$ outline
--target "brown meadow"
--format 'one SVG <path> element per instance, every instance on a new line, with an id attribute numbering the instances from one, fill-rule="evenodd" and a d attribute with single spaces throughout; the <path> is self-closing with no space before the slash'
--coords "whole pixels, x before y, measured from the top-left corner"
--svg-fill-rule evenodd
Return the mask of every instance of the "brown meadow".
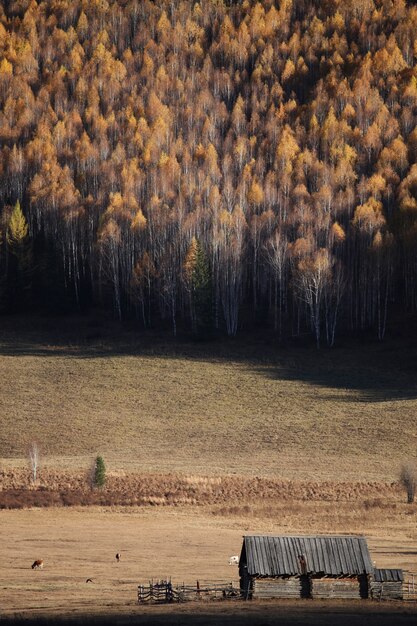
<path id="1" fill-rule="evenodd" d="M 226 607 L 140 608 L 135 604 L 137 583 L 171 575 L 174 580 L 237 579 L 237 571 L 228 566 L 228 556 L 239 553 L 243 533 L 357 533 L 366 535 L 378 567 L 399 567 L 417 573 L 416 505 L 407 505 L 398 481 L 400 463 L 415 456 L 415 419 L 417 402 L 412 349 L 372 344 L 359 352 L 345 348 L 317 353 L 304 348 L 279 349 L 264 342 L 243 345 L 230 342 L 209 346 L 121 334 L 117 341 L 105 335 L 91 342 L 82 326 L 69 328 L 57 338 L 54 333 L 24 328 L 19 334 L 6 333 L 0 348 L 0 396 L 2 400 L 0 506 L 22 510 L 1 510 L 0 540 L 4 556 L 0 563 L 3 619 L 68 617 L 92 620 L 113 616 L 123 623 L 223 623 L 260 624 L 288 616 L 287 624 L 330 624 L 335 611 L 340 623 L 411 624 L 415 618 L 415 605 L 374 606 L 333 604 L 302 608 L 292 603 Z M 108 464 L 106 488 L 92 492 L 87 479 L 92 459 L 99 452 Z M 28 444 L 36 439 L 42 452 L 37 482 L 32 485 L 26 456 Z M 30 565 L 36 557 L 45 560 L 44 571 L 32 571 Z M 117 564 L 113 555 L 120 551 L 123 559 Z"/>

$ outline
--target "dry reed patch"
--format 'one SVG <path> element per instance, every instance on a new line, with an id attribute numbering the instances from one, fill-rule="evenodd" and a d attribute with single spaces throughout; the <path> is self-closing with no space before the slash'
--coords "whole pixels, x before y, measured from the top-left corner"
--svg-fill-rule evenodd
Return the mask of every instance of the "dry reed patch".
<path id="1" fill-rule="evenodd" d="M 279 480 L 270 478 L 239 476 L 204 476 L 177 474 L 162 474 L 125 472 L 109 474 L 104 488 L 92 489 L 86 472 L 55 470 L 51 468 L 43 468 L 39 473 L 39 477 L 36 487 L 30 483 L 30 473 L 26 470 L 12 469 L 0 471 L 0 508 L 21 508 L 25 506 L 78 505 L 179 506 L 195 504 L 203 505 L 212 504 L 226 504 L 230 507 L 260 501 L 269 502 L 304 501 L 353 502 L 364 501 L 371 503 L 383 497 L 385 502 L 403 501 L 403 493 L 398 483 L 371 482 L 367 483 L 300 481 Z"/>

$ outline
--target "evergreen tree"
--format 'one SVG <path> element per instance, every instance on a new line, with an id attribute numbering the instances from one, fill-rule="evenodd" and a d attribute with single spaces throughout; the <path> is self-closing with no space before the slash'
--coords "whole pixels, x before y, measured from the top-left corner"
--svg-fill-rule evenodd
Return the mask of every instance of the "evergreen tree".
<path id="1" fill-rule="evenodd" d="M 106 479 L 106 470 L 104 461 L 101 456 L 97 456 L 95 460 L 94 473 L 94 486 L 100 488 L 104 486 Z"/>
<path id="2" fill-rule="evenodd" d="M 205 337 L 210 334 L 212 328 L 213 314 L 212 289 L 212 281 L 210 268 L 208 259 L 199 241 L 193 237 L 188 250 L 184 266 L 187 284 L 190 292 L 191 304 L 191 313 L 193 334 L 201 338 Z"/>

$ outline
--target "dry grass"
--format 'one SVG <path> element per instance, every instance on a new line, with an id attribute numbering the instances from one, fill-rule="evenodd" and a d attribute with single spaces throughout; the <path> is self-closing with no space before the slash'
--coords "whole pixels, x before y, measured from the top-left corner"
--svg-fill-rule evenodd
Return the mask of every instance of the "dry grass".
<path id="1" fill-rule="evenodd" d="M 18 616 L 22 617 L 95 616 L 116 614 L 145 623 L 198 623 L 191 620 L 191 615 L 201 615 L 202 623 L 229 623 L 221 619 L 228 615 L 231 623 L 263 624 L 276 623 L 328 624 L 343 623 L 343 618 L 335 620 L 335 614 L 349 614 L 348 624 L 390 624 L 388 616 L 404 616 L 396 624 L 415 624 L 417 607 L 395 604 L 382 607 L 373 603 L 295 603 L 251 604 L 241 608 L 188 606 L 144 609 L 135 604 L 137 584 L 161 577 L 172 576 L 173 581 L 237 580 L 237 568 L 228 566 L 228 556 L 239 553 L 242 534 L 261 533 L 287 533 L 358 532 L 367 536 L 372 556 L 380 567 L 402 567 L 411 571 L 417 571 L 415 507 L 410 508 L 405 504 L 391 501 L 389 507 L 365 504 L 360 501 L 335 503 L 296 500 L 266 505 L 262 502 L 255 502 L 229 512 L 219 505 L 182 508 L 137 508 L 39 509 L 16 511 L 3 511 L 0 532 L 2 555 L 0 562 L 0 587 L 2 591 L 2 619 Z M 45 562 L 44 570 L 34 571 L 29 567 L 35 558 L 42 558 Z M 119 564 L 115 561 L 115 555 L 119 550 L 123 556 Z M 287 622 L 283 619 L 288 613 L 292 618 Z M 87 578 L 92 578 L 94 583 L 86 583 Z"/>
<path id="2" fill-rule="evenodd" d="M 417 393 L 413 347 L 376 345 L 319 352 L 308 349 L 281 350 L 265 342 L 242 345 L 234 342 L 200 345 L 177 342 L 163 342 L 150 336 L 120 335 L 118 340 L 106 336 L 89 338 L 86 329 L 73 327 L 54 336 L 46 331 L 6 333 L 0 346 L 0 396 L 2 400 L 2 419 L 0 429 L 0 457 L 6 467 L 21 464 L 30 441 L 39 441 L 43 458 L 50 465 L 87 467 L 93 454 L 100 452 L 113 470 L 181 471 L 191 474 L 239 474 L 304 479 L 314 476 L 319 479 L 391 480 L 397 478 L 401 462 L 416 455 Z"/>
<path id="3" fill-rule="evenodd" d="M 266 503 L 303 501 L 332 502 L 366 502 L 368 508 L 381 507 L 406 500 L 400 483 L 366 482 L 340 482 L 286 481 L 269 478 L 254 478 L 242 476 L 190 476 L 179 474 L 126 473 L 109 475 L 104 488 L 92 489 L 85 473 L 53 470 L 49 468 L 41 468 L 35 485 L 31 482 L 29 470 L 14 470 L 0 471 L 0 508 L 23 508 L 27 506 L 69 506 L 82 505 L 173 506 L 219 504 L 226 506 L 225 511 L 260 500 Z"/>

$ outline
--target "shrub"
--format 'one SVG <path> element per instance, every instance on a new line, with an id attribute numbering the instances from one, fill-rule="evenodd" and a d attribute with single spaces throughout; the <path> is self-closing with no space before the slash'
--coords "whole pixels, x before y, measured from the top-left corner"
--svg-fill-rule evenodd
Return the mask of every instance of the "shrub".
<path id="1" fill-rule="evenodd" d="M 417 482 L 417 473 L 415 465 L 411 463 L 408 463 L 402 466 L 400 474 L 400 482 L 405 488 L 407 492 L 407 502 L 410 504 L 414 502 L 416 486 Z"/>
<path id="2" fill-rule="evenodd" d="M 104 461 L 101 456 L 97 456 L 95 460 L 94 473 L 94 486 L 100 488 L 104 486 L 106 479 L 106 474 L 105 476 L 106 471 Z"/>

